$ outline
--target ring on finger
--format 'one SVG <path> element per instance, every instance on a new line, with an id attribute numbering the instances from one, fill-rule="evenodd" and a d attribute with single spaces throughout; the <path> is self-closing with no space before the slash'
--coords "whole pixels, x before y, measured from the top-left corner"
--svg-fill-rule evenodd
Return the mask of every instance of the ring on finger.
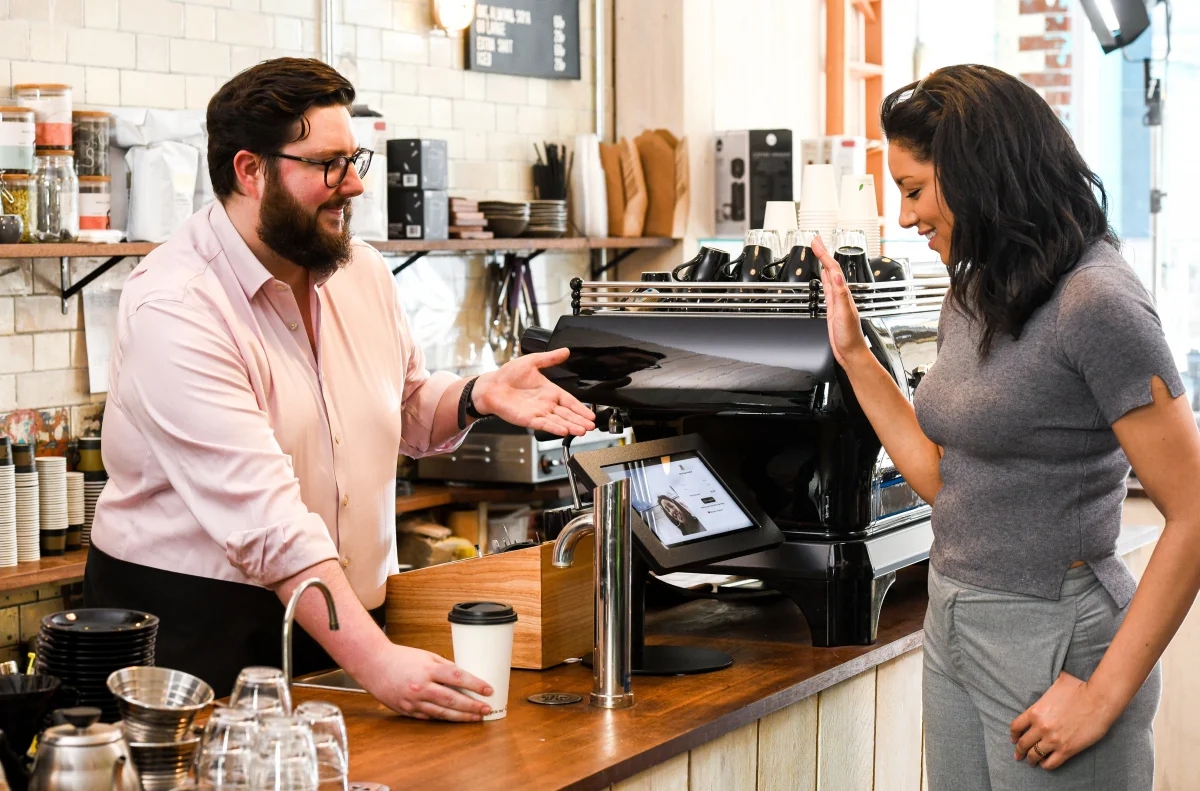
<path id="1" fill-rule="evenodd" d="M 1043 759 L 1048 758 L 1049 754 L 1042 751 L 1039 746 L 1040 741 L 1034 744 L 1032 748 L 1035 753 Z"/>

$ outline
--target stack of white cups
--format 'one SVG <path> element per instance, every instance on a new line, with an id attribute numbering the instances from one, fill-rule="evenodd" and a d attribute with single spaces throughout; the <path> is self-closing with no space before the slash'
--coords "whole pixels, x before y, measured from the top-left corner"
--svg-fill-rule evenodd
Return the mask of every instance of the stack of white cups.
<path id="1" fill-rule="evenodd" d="M 68 505 L 66 475 L 66 458 L 62 456 L 40 456 L 35 458 L 39 478 L 40 500 L 40 528 L 51 546 L 64 546 L 68 525 Z"/>
<path id="2" fill-rule="evenodd" d="M 781 240 L 790 231 L 797 229 L 798 203 L 791 201 L 768 201 L 766 204 L 762 229 L 776 231 Z"/>
<path id="3" fill-rule="evenodd" d="M 16 529 L 18 562 L 37 561 L 40 557 L 40 498 L 38 473 L 36 469 L 27 472 L 15 471 L 16 509 Z"/>
<path id="4" fill-rule="evenodd" d="M 868 259 L 881 256 L 880 226 L 873 175 L 869 174 L 844 175 L 842 179 L 838 216 L 838 229 L 843 230 L 861 230 L 866 234 Z"/>
<path id="5" fill-rule="evenodd" d="M 0 567 L 15 566 L 18 561 L 16 529 L 16 502 L 15 469 L 10 463 L 0 466 Z"/>
<path id="6" fill-rule="evenodd" d="M 107 476 L 99 480 L 84 480 L 84 515 L 82 537 L 82 547 L 90 547 L 90 537 L 96 504 L 107 482 Z"/>
<path id="7" fill-rule="evenodd" d="M 839 212 L 834 166 L 819 164 L 807 164 L 804 169 L 800 204 L 797 213 L 797 227 L 802 230 L 818 231 L 826 245 L 832 247 L 833 241 L 833 232 L 837 226 Z"/>
<path id="8" fill-rule="evenodd" d="M 73 528 L 78 527 L 81 531 L 85 520 L 86 508 L 84 480 L 84 472 L 66 472 L 68 518 L 68 527 Z"/>

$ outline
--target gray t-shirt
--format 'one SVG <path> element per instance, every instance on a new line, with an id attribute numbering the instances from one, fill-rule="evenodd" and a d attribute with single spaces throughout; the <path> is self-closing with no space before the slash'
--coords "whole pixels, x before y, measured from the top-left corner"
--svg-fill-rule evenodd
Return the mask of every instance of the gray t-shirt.
<path id="1" fill-rule="evenodd" d="M 1185 392 L 1150 296 L 1116 249 L 1103 241 L 1090 248 L 1076 267 L 1061 278 L 1050 300 L 1031 315 L 1018 341 L 997 334 L 986 360 L 978 354 L 979 326 L 946 300 L 940 320 L 938 358 L 915 392 L 915 410 L 924 433 L 945 450 L 940 465 L 943 486 L 931 510 L 934 539 L 930 560 L 939 573 L 961 581 L 1003 591 L 1057 600 L 1067 569 L 1074 560 L 1086 561 L 1118 605 L 1124 607 L 1133 596 L 1136 582 L 1115 552 L 1130 465 L 1110 425 L 1132 409 L 1152 403 L 1151 378 L 1161 376 L 1174 397 Z"/>

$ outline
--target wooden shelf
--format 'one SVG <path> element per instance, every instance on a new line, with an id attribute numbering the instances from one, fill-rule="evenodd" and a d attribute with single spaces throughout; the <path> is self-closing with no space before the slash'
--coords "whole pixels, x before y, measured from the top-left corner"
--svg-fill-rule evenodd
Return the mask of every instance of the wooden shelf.
<path id="1" fill-rule="evenodd" d="M 442 251 L 457 252 L 500 250 L 564 250 L 670 248 L 677 240 L 656 237 L 636 238 L 606 238 L 568 237 L 553 239 L 519 238 L 515 239 L 461 240 L 405 240 L 369 241 L 372 246 L 384 253 L 402 253 Z M 144 256 L 157 247 L 158 243 L 140 242 L 127 242 L 112 244 L 62 243 L 46 244 L 22 244 L 0 245 L 0 259 L 23 258 L 70 258 L 129 256 Z"/>
<path id="2" fill-rule="evenodd" d="M 87 549 L 69 552 L 60 556 L 44 557 L 39 560 L 21 563 L 14 567 L 0 568 L 0 592 L 6 592 L 54 582 L 83 578 L 87 557 Z"/>
<path id="3" fill-rule="evenodd" d="M 570 498 L 569 484 L 564 480 L 536 486 L 520 486 L 500 487 L 484 485 L 458 486 L 416 484 L 412 495 L 396 497 L 396 515 L 449 505 L 474 505 L 481 502 L 498 503 L 519 503 Z"/>
<path id="4" fill-rule="evenodd" d="M 884 68 L 882 64 L 869 63 L 865 62 L 852 62 L 847 65 L 852 78 L 863 79 L 867 79 L 882 78 L 884 74 Z"/>

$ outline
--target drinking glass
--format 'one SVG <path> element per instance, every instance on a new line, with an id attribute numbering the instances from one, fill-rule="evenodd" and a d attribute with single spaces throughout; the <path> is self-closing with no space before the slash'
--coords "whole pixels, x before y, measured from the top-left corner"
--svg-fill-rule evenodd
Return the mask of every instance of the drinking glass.
<path id="1" fill-rule="evenodd" d="M 290 716 L 269 715 L 261 718 L 262 728 L 256 740 L 253 757 L 250 763 L 250 787 L 256 791 L 317 791 L 319 784 L 317 753 L 311 729 L 308 725 Z"/>
<path id="2" fill-rule="evenodd" d="M 765 247 L 771 250 L 773 260 L 781 257 L 782 246 L 778 232 L 771 230 L 756 229 L 747 231 L 744 238 L 744 246 L 760 246 Z"/>
<path id="3" fill-rule="evenodd" d="M 869 283 L 875 281 L 868 265 L 866 235 L 864 231 L 858 230 L 840 230 L 835 232 L 834 237 L 835 246 L 834 257 L 839 263 L 842 269 L 845 280 L 849 283 Z"/>
<path id="4" fill-rule="evenodd" d="M 820 277 L 820 264 L 815 254 L 812 250 L 812 240 L 820 235 L 817 230 L 793 230 L 786 235 L 785 244 L 784 270 L 777 280 L 795 283 L 806 283 Z"/>
<path id="5" fill-rule="evenodd" d="M 250 765 L 257 736 L 260 729 L 257 714 L 249 709 L 233 708 L 217 708 L 213 713 L 206 725 L 195 760 L 195 770 L 197 781 L 210 785 L 217 791 L 231 791 L 249 788 Z"/>
<path id="6" fill-rule="evenodd" d="M 335 704 L 319 701 L 307 701 L 296 707 L 295 718 L 308 725 L 311 729 L 317 753 L 318 772 L 321 791 L 348 791 L 348 740 L 343 714 Z"/>
<path id="7" fill-rule="evenodd" d="M 247 709 L 261 715 L 278 714 L 291 715 L 292 705 L 290 692 L 282 671 L 276 668 L 266 667 L 247 667 L 240 672 L 230 698 L 230 707 Z"/>

